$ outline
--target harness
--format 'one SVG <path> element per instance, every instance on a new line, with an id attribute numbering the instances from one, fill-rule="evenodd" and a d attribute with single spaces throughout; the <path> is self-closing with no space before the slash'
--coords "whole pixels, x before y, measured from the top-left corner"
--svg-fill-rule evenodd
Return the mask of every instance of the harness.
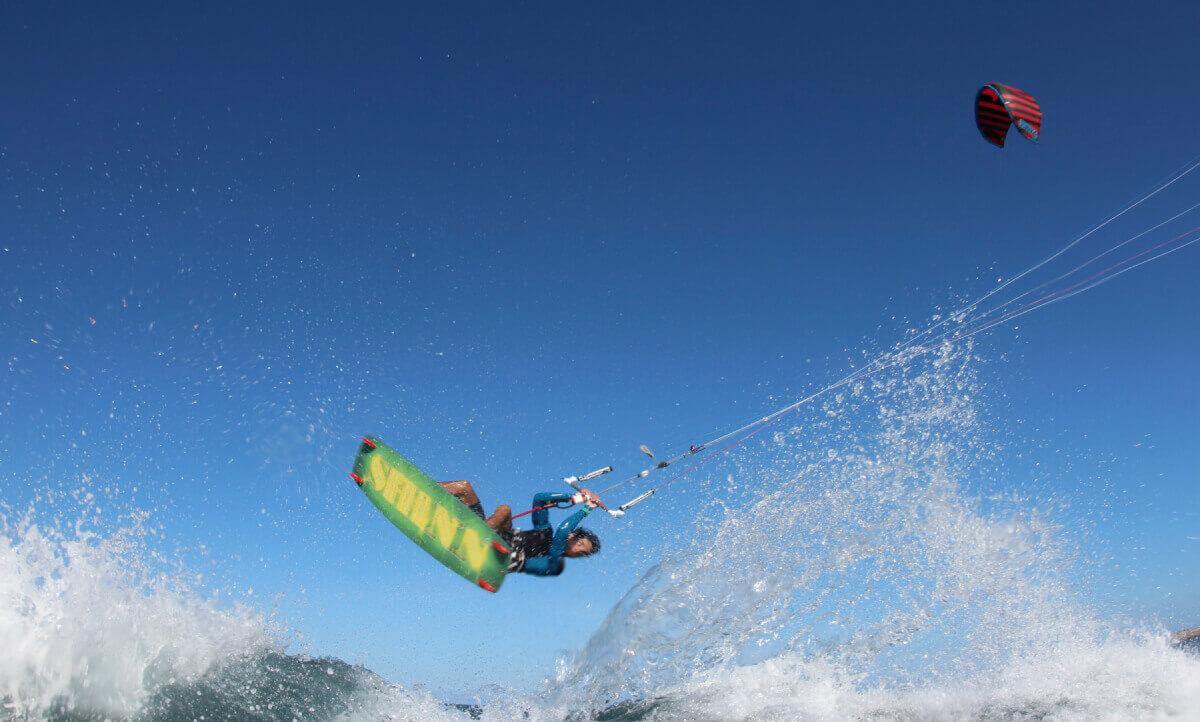
<path id="1" fill-rule="evenodd" d="M 535 529 L 527 531 L 516 530 L 504 537 L 512 550 L 507 570 L 509 573 L 522 571 L 528 558 L 541 556 L 545 556 L 549 551 L 553 536 L 553 529 Z"/>

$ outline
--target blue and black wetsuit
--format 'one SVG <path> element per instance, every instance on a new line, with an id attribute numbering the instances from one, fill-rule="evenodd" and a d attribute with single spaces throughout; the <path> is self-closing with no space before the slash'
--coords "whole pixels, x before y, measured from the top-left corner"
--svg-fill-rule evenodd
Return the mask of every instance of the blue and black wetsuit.
<path id="1" fill-rule="evenodd" d="M 514 551 L 508 571 L 543 576 L 556 576 L 562 573 L 564 566 L 562 558 L 565 552 L 568 537 L 591 511 L 590 507 L 584 506 L 552 529 L 548 509 L 539 509 L 532 514 L 533 529 L 528 531 L 514 531 L 510 539 Z M 533 508 L 542 507 L 570 501 L 573 495 L 564 493 L 544 492 L 534 495 Z"/>

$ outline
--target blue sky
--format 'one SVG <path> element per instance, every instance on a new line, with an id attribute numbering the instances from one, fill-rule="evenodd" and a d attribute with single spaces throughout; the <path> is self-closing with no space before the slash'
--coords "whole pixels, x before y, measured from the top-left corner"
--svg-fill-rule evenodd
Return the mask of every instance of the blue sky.
<path id="1" fill-rule="evenodd" d="M 883 346 L 959 293 L 976 293 L 1055 248 L 1197 154 L 1194 33 L 1200 12 L 1193 3 L 1003 3 L 881 8 L 874 4 L 627 5 L 471 4 L 449 7 L 258 5 L 252 10 L 183 3 L 79 7 L 34 2 L 11 10 L 0 34 L 9 83 L 0 129 L 0 321 L 5 365 L 0 406 L 0 487 L 4 501 L 23 507 L 44 487 L 72 487 L 84 473 L 128 505 L 155 508 L 171 542 L 220 581 L 279 611 L 319 651 L 366 663 L 393 679 L 455 691 L 488 681 L 517 654 L 536 680 L 559 650 L 577 647 L 645 566 L 678 514 L 647 515 L 587 566 L 554 581 L 516 579 L 496 598 L 480 594 L 406 548 L 345 481 L 359 434 L 377 432 L 439 478 L 474 478 L 486 502 L 521 501 L 566 475 L 609 463 L 635 468 L 637 443 L 677 450 L 841 375 L 860 347 Z M 1196 480 L 1200 387 L 1194 378 L 1197 251 L 1185 251 L 984 340 L 1003 400 L 991 413 L 1036 438 L 1044 471 L 1030 493 L 1068 494 L 1095 528 L 1090 541 L 1121 564 L 1096 590 L 1112 611 L 1196 624 L 1198 583 L 1183 574 L 1200 550 Z M 1037 94 L 1047 115 L 1040 145 L 1014 138 L 1003 152 L 983 143 L 971 119 L 973 92 L 993 79 Z M 1155 221 L 1196 199 L 1194 183 L 1145 211 Z M 498 639 L 467 658 L 446 635 Z"/>

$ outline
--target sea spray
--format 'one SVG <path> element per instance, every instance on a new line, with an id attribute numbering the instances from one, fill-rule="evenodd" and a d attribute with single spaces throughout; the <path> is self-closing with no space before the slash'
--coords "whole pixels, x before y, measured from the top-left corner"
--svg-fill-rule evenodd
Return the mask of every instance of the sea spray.
<path id="1" fill-rule="evenodd" d="M 90 531 L 84 522 L 56 526 L 29 512 L 17 515 L 10 511 L 0 515 L 0 690 L 6 710 L 17 715 L 38 716 L 54 709 L 79 710 L 120 717 L 137 712 L 156 689 L 198 677 L 224 660 L 274 645 L 270 627 L 262 618 L 242 607 L 221 608 L 189 587 L 187 575 L 167 573 L 156 564 L 147 539 L 152 533 L 144 513 L 130 513 L 114 532 Z M 85 507 L 79 519 L 92 518 Z"/>
<path id="2" fill-rule="evenodd" d="M 393 685 L 359 666 L 289 652 L 276 625 L 249 609 L 213 600 L 187 571 L 157 555 L 158 533 L 142 511 L 102 523 L 87 493 L 76 496 L 79 513 L 3 513 L 0 520 L 0 693 L 7 706 L 0 719 L 101 720 L 283 719 L 350 720 L 633 720 L 989 720 L 1200 719 L 1200 659 L 1168 645 L 1161 631 L 1124 627 L 1101 619 L 1071 589 L 1078 563 L 1069 530 L 1061 527 L 1053 505 L 1006 492 L 1024 482 L 1005 473 L 1005 453 L 989 428 L 987 399 L 971 347 L 944 345 L 928 353 L 910 352 L 885 371 L 805 410 L 786 427 L 693 480 L 707 510 L 667 549 L 624 596 L 581 652 L 566 660 L 541 695 L 509 691 L 502 673 L 470 707 L 448 705 L 419 686 Z"/>
<path id="3" fill-rule="evenodd" d="M 220 601 L 177 561 L 156 550 L 164 544 L 148 512 L 135 510 L 107 519 L 86 480 L 79 490 L 43 495 L 41 511 L 0 509 L 0 720 L 47 720 L 55 722 L 96 722 L 125 719 L 149 722 L 208 719 L 319 720 L 470 719 L 469 710 L 445 704 L 420 686 L 410 689 L 391 684 L 359 665 L 289 651 L 291 632 L 246 605 Z M 121 499 L 104 498 L 116 508 Z"/>
<path id="4" fill-rule="evenodd" d="M 1074 593 L 1068 580 L 1074 561 L 1066 535 L 1046 512 L 1029 502 L 986 502 L 965 487 L 1002 491 L 1021 480 L 1004 478 L 999 449 L 983 418 L 977 360 L 969 344 L 910 350 L 886 371 L 827 400 L 736 464 L 733 478 L 749 497 L 698 520 L 688 545 L 670 550 L 621 600 L 581 652 L 562 666 L 551 695 L 563 709 L 583 700 L 594 713 L 621 711 L 615 718 L 696 719 L 1035 719 L 1072 719 L 1189 713 L 1200 716 L 1200 663 L 1163 644 L 1161 636 L 1114 628 L 1098 619 Z"/>

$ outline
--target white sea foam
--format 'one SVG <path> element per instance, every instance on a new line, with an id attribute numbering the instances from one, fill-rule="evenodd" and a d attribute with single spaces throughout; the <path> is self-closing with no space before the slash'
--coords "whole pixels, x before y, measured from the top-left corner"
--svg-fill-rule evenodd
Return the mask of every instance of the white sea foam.
<path id="1" fill-rule="evenodd" d="M 136 515 L 118 532 L 103 536 L 75 527 L 65 530 L 37 525 L 28 513 L 15 518 L 0 513 L 0 696 L 11 713 L 35 717 L 55 708 L 84 710 L 109 715 L 129 715 L 139 710 L 149 695 L 164 684 L 180 683 L 204 673 L 222 660 L 272 643 L 268 625 L 259 617 L 243 609 L 222 610 L 190 589 L 181 575 L 167 575 L 151 568 L 143 515 Z"/>
<path id="2" fill-rule="evenodd" d="M 844 664 L 787 653 L 758 664 L 726 670 L 711 670 L 693 676 L 688 682 L 660 692 L 649 718 L 663 720 L 1066 720 L 1200 719 L 1200 660 L 1168 646 L 1162 638 L 1129 638 L 1053 647 L 1031 657 L 1011 660 L 993 673 L 952 681 L 894 687 L 860 685 Z"/>
<path id="3" fill-rule="evenodd" d="M 1075 564 L 1065 532 L 1029 502 L 985 503 L 962 487 L 968 479 L 981 479 L 983 488 L 1004 487 L 977 400 L 979 395 L 970 348 L 945 346 L 933 355 L 913 355 L 887 374 L 831 400 L 748 462 L 734 475 L 739 487 L 754 489 L 749 498 L 697 523 L 693 546 L 670 554 L 619 602 L 584 650 L 564 665 L 550 698 L 561 710 L 582 699 L 596 712 L 622 703 L 653 719 L 1093 719 L 1164 718 L 1200 719 L 1200 660 L 1168 647 L 1160 633 L 1144 633 L 1101 620 L 1076 596 L 1069 581 Z"/>
<path id="4" fill-rule="evenodd" d="M 880 377 L 847 390 L 726 470 L 736 485 L 706 486 L 714 507 L 687 534 L 692 543 L 668 552 L 617 604 L 585 648 L 564 663 L 545 693 L 532 696 L 506 692 L 499 678 L 476 713 L 485 722 L 522 718 L 532 720 L 585 719 L 601 711 L 611 719 L 708 720 L 1069 720 L 1200 719 L 1200 658 L 1168 646 L 1161 631 L 1134 629 L 1100 618 L 1071 588 L 1078 571 L 1070 536 L 1040 504 L 1009 495 L 985 502 L 965 488 L 970 480 L 993 497 L 1005 488 L 1003 457 L 991 441 L 969 347 L 945 347 L 937 353 L 911 356 Z M 133 515 L 115 534 L 39 527 L 31 515 L 0 515 L 0 695 L 17 715 L 37 718 L 58 706 L 115 716 L 133 715 L 155 700 L 148 719 L 191 718 L 197 704 L 221 717 L 276 715 L 345 720 L 464 720 L 468 711 L 447 706 L 424 689 L 391 685 L 360 668 L 286 655 L 269 623 L 247 610 L 219 605 L 195 591 L 184 572 L 163 570 L 141 516 Z"/>

